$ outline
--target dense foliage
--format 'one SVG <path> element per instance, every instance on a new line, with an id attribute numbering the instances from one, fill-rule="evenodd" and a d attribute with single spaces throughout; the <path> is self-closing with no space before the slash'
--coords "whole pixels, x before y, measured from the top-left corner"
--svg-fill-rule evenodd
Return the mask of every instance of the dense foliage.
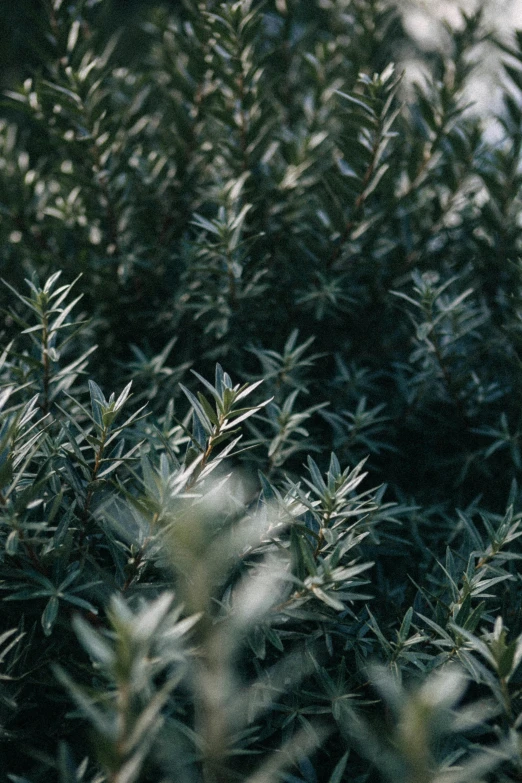
<path id="1" fill-rule="evenodd" d="M 444 51 L 418 52 L 402 26 L 400 8 L 387 0 L 239 0 L 235 2 L 133 3 L 127 25 L 108 0 L 51 0 L 35 6 L 34 41 L 19 81 L 5 92 L 0 123 L 0 301 L 0 781 L 15 783 L 271 783 L 361 783 L 385 778 L 393 783 L 514 781 L 522 779 L 521 689 L 522 589 L 519 571 L 522 495 L 516 481 L 522 467 L 522 265 L 521 261 L 522 33 L 510 44 L 493 41 L 479 13 L 463 17 Z M 466 101 L 466 88 L 485 39 L 503 51 L 503 102 L 494 142 Z M 407 87 L 394 64 L 407 52 L 425 60 L 423 83 Z"/>

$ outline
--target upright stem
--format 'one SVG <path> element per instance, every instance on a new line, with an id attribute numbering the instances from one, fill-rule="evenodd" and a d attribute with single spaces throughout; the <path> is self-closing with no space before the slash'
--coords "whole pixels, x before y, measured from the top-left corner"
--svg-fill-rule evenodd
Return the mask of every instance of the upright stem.
<path id="1" fill-rule="evenodd" d="M 242 169 L 244 173 L 249 170 L 249 159 L 247 147 L 247 135 L 248 123 L 247 116 L 244 105 L 245 95 L 245 88 L 244 77 L 242 69 L 243 65 L 240 56 L 239 59 L 240 73 L 238 79 L 239 100 L 240 106 L 239 110 L 240 114 L 240 142 L 242 157 Z"/>
<path id="2" fill-rule="evenodd" d="M 203 748 L 203 760 L 202 765 L 203 783 L 229 783 L 225 762 L 228 747 L 227 700 L 228 695 L 226 691 L 229 672 L 226 669 L 227 655 L 223 648 L 222 642 L 212 625 L 210 615 L 202 619 L 203 626 L 202 630 L 203 638 L 202 644 L 203 658 L 199 671 L 197 711 L 198 733 L 202 740 Z"/>
<path id="3" fill-rule="evenodd" d="M 81 515 L 83 526 L 80 541 L 84 540 L 87 530 L 86 531 L 89 516 L 90 508 L 94 492 L 94 487 L 92 486 L 96 480 L 102 462 L 106 438 L 107 440 L 108 430 L 104 428 L 101 434 L 100 445 L 95 456 L 95 460 L 84 505 Z"/>
<path id="4" fill-rule="evenodd" d="M 46 311 L 42 316 L 42 355 L 43 377 L 43 396 L 41 404 L 42 413 L 43 412 L 45 416 L 49 411 L 49 396 L 50 374 L 49 347 L 48 318 Z"/>
<path id="5" fill-rule="evenodd" d="M 468 426 L 468 418 L 462 401 L 459 396 L 448 368 L 444 360 L 441 349 L 438 336 L 433 328 L 430 336 L 432 340 L 435 356 L 443 377 L 444 383 L 449 395 L 466 427 Z"/>
<path id="6" fill-rule="evenodd" d="M 366 191 L 369 184 L 374 173 L 376 164 L 378 151 L 381 139 L 381 123 L 379 122 L 376 130 L 374 142 L 372 148 L 370 160 L 363 178 L 360 192 L 355 201 L 352 217 L 347 222 L 339 242 L 331 254 L 326 263 L 326 268 L 331 269 L 340 256 L 344 246 L 350 235 L 363 208 L 367 198 Z"/>
<path id="7" fill-rule="evenodd" d="M 323 520 L 319 531 L 317 543 L 314 552 L 314 558 L 316 558 L 319 554 L 324 541 L 324 533 L 325 529 L 329 527 L 331 513 L 327 512 Z"/>

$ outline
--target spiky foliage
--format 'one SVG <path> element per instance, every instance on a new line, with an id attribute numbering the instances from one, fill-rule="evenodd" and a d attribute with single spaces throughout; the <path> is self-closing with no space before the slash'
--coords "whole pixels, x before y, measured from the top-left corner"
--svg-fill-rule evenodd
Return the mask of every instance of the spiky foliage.
<path id="1" fill-rule="evenodd" d="M 401 7 L 385 0 L 291 0 L 128 4 L 126 23 L 111 0 L 50 0 L 35 9 L 34 48 L 4 96 L 0 133 L 1 284 L 0 434 L 0 780 L 12 783 L 230 783 L 343 783 L 387 779 L 394 783 L 517 781 L 522 773 L 520 674 L 522 627 L 520 576 L 521 362 L 520 188 L 522 35 L 496 43 L 478 13 L 463 15 L 445 50 L 424 56 L 424 84 L 405 86 L 395 62 L 413 48 L 401 24 Z M 484 40 L 503 51 L 503 101 L 493 141 L 466 102 L 466 89 Z"/>

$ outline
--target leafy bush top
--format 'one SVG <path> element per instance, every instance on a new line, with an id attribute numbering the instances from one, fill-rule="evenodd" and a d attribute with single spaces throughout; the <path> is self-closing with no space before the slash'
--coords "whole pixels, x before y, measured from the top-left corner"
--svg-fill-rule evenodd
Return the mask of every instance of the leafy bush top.
<path id="1" fill-rule="evenodd" d="M 501 141 L 490 142 L 462 99 L 482 41 L 489 37 L 480 13 L 464 15 L 448 52 L 425 55 L 427 81 L 408 97 L 394 62 L 409 42 L 398 9 L 386 0 L 238 2 L 142 6 L 115 35 L 108 0 L 51 1 L 37 10 L 33 67 L 5 96 L 0 127 L 1 290 L 0 421 L 0 743 L 2 783 L 155 781 L 357 783 L 378 778 L 411 783 L 520 779 L 520 663 L 522 652 L 520 575 L 521 363 L 520 191 L 522 34 L 498 46 L 505 54 Z"/>

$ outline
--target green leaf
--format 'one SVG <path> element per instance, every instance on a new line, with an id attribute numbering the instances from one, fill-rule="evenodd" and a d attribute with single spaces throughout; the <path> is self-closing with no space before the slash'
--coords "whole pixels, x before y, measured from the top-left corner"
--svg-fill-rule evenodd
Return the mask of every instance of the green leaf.
<path id="1" fill-rule="evenodd" d="M 196 397 L 181 383 L 179 385 L 197 414 L 198 419 L 206 434 L 210 435 L 213 430 L 212 424 L 203 407 Z"/>
<path id="2" fill-rule="evenodd" d="M 51 634 L 58 615 L 59 605 L 59 601 L 56 596 L 52 596 L 47 603 L 41 618 L 42 627 L 46 636 Z"/>
<path id="3" fill-rule="evenodd" d="M 91 407 L 93 419 L 100 429 L 103 429 L 102 410 L 108 406 L 108 404 L 99 386 L 94 381 L 90 380 L 88 382 L 91 400 Z"/>
<path id="4" fill-rule="evenodd" d="M 328 783 L 341 783 L 343 776 L 347 763 L 349 756 L 349 751 L 344 754 L 336 765 L 333 772 L 329 779 Z"/>

